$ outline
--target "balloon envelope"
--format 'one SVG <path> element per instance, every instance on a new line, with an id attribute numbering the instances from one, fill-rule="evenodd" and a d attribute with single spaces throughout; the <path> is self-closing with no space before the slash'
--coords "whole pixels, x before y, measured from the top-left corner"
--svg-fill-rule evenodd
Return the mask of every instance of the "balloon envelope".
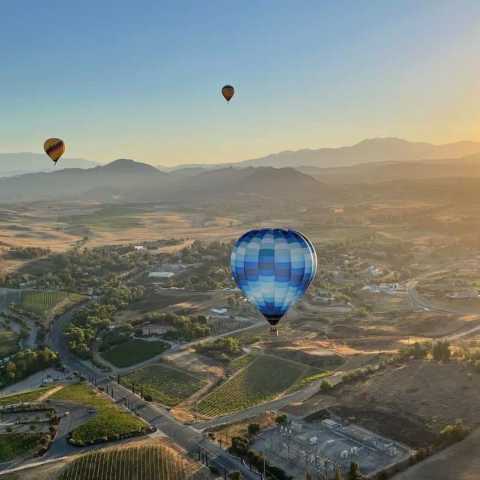
<path id="1" fill-rule="evenodd" d="M 222 94 L 227 101 L 227 102 L 231 100 L 231 99 L 234 95 L 235 91 L 234 92 L 234 87 L 230 85 L 225 85 L 222 89 Z"/>
<path id="2" fill-rule="evenodd" d="M 301 233 L 291 230 L 265 228 L 247 232 L 236 242 L 231 255 L 231 268 L 234 279 L 249 301 L 255 305 L 271 325 L 276 325 L 289 308 L 303 296 L 315 276 L 317 267 L 317 258 L 315 250 L 311 242 Z"/>
<path id="3" fill-rule="evenodd" d="M 45 141 L 44 146 L 44 150 L 47 155 L 56 163 L 60 158 L 63 154 L 65 150 L 65 146 L 64 142 L 60 139 L 56 138 L 50 138 Z"/>

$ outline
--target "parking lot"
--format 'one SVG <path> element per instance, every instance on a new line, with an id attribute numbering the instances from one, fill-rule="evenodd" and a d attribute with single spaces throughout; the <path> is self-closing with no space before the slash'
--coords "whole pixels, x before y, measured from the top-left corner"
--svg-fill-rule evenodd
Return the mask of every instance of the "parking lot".
<path id="1" fill-rule="evenodd" d="M 357 463 L 363 475 L 370 475 L 378 472 L 389 466 L 406 460 L 414 452 L 406 446 L 385 438 L 354 424 L 346 424 L 330 419 L 325 420 L 309 423 L 298 420 L 292 421 L 287 425 L 274 427 L 262 432 L 253 445 L 253 449 L 264 454 L 271 463 L 277 465 L 295 478 L 305 478 L 305 471 L 314 476 L 323 475 L 323 478 L 333 478 L 337 469 L 347 473 L 352 462 Z"/>

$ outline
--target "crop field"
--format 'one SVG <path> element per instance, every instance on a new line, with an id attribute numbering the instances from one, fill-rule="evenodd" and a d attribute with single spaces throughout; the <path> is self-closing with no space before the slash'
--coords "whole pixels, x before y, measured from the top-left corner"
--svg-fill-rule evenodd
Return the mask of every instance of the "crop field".
<path id="1" fill-rule="evenodd" d="M 83 456 L 66 467 L 60 476 L 58 480 L 133 480 L 152 480 L 156 479 L 167 480 L 184 480 L 187 476 L 187 469 L 179 454 L 170 449 L 160 446 L 143 446 L 141 447 L 132 447 L 92 453 Z"/>
<path id="2" fill-rule="evenodd" d="M 207 322 L 210 327 L 212 335 L 218 335 L 239 329 L 248 327 L 248 326 L 252 325 L 252 322 L 242 320 L 230 319 L 222 319 L 220 318 L 216 319 L 211 319 Z"/>
<path id="3" fill-rule="evenodd" d="M 200 401 L 197 407 L 198 412 L 211 417 L 235 412 L 274 398 L 291 387 L 312 369 L 309 366 L 265 355 L 256 357 L 252 362 Z"/>
<path id="4" fill-rule="evenodd" d="M 133 339 L 115 346 L 101 354 L 105 359 L 117 367 L 122 368 L 140 363 L 156 356 L 160 354 L 169 348 L 169 344 L 161 341 L 148 341 L 137 339 Z"/>
<path id="5" fill-rule="evenodd" d="M 129 388 L 133 385 L 137 388 L 143 389 L 144 394 L 148 394 L 152 396 L 153 401 L 161 403 L 167 406 L 174 406 L 187 399 L 202 387 L 207 382 L 182 370 L 176 369 L 164 365 L 156 364 L 135 371 L 121 378 L 121 383 Z"/>
<path id="6" fill-rule="evenodd" d="M 79 302 L 83 298 L 80 294 L 52 291 L 44 291 L 42 292 L 25 292 L 22 296 L 22 301 L 20 306 L 25 310 L 36 314 L 43 318 L 48 316 L 60 303 L 70 305 Z"/>
<path id="7" fill-rule="evenodd" d="M 143 420 L 123 410 L 113 403 L 105 396 L 96 392 L 85 383 L 68 385 L 61 390 L 52 395 L 51 399 L 58 400 L 69 401 L 73 403 L 94 408 L 97 414 L 72 431 L 71 440 L 74 445 L 84 445 L 96 443 L 105 440 L 116 440 L 126 436 L 146 433 L 148 426 Z"/>

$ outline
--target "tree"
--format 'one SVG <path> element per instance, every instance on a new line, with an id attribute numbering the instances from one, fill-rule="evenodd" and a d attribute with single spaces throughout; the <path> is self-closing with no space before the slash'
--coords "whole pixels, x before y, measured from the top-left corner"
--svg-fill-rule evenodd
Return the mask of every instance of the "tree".
<path id="1" fill-rule="evenodd" d="M 260 430 L 260 425 L 257 423 L 252 423 L 248 425 L 248 434 L 251 436 L 253 436 L 257 434 Z"/>
<path id="2" fill-rule="evenodd" d="M 351 462 L 350 469 L 348 475 L 348 480 L 361 480 L 361 476 L 359 468 L 359 465 L 355 462 Z"/>
<path id="3" fill-rule="evenodd" d="M 450 360 L 451 353 L 450 350 L 450 345 L 448 341 L 437 341 L 433 346 L 432 351 L 432 355 L 435 361 L 442 361 L 446 362 Z"/>
<path id="4" fill-rule="evenodd" d="M 286 414 L 280 414 L 282 415 L 278 415 L 275 419 L 275 422 L 279 425 L 286 425 L 288 421 L 288 418 Z"/>
<path id="5" fill-rule="evenodd" d="M 321 383 L 320 388 L 323 393 L 326 393 L 333 389 L 333 385 L 328 381 L 327 380 L 323 380 Z"/>

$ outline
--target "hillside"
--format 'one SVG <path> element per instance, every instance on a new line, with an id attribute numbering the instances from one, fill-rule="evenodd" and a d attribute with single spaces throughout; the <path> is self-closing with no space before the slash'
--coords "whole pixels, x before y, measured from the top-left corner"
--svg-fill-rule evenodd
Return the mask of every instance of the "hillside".
<path id="1" fill-rule="evenodd" d="M 323 182 L 335 184 L 371 183 L 396 180 L 410 180 L 463 177 L 469 178 L 480 177 L 480 153 L 459 158 L 450 158 L 409 162 L 388 162 L 366 163 L 345 167 L 320 168 L 313 166 L 297 167 L 298 170 Z"/>
<path id="2" fill-rule="evenodd" d="M 0 201 L 5 202 L 65 199 L 75 199 L 80 198 L 85 199 L 110 200 L 118 196 L 122 196 L 124 192 L 136 187 L 147 187 L 151 185 L 159 186 L 167 175 L 149 165 L 122 159 L 109 164 L 88 169 L 65 169 L 48 173 L 35 173 L 6 178 L 0 178 Z"/>
<path id="3" fill-rule="evenodd" d="M 0 202 L 9 202 L 45 200 L 84 200 L 133 202 L 155 202 L 159 201 L 171 204 L 194 205 L 223 202 L 246 203 L 268 201 L 277 203 L 310 201 L 319 198 L 319 194 L 325 197 L 329 190 L 312 177 L 291 168 L 278 169 L 269 167 L 237 169 L 233 167 L 197 173 L 185 176 L 165 173 L 149 165 L 129 160 L 121 159 L 104 166 L 87 169 L 66 169 L 50 173 L 28 174 L 4 179 L 0 179 Z"/>

